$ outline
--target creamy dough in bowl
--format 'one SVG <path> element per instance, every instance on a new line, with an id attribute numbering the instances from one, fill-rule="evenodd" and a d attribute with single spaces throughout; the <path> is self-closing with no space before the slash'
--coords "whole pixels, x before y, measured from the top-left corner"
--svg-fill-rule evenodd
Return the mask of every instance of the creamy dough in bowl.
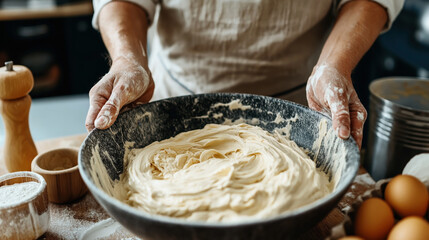
<path id="1" fill-rule="evenodd" d="M 217 222 L 229 222 L 254 218 L 264 218 L 278 215 L 286 211 L 295 209 L 313 202 L 332 192 L 335 185 L 328 180 L 328 176 L 320 170 L 316 169 L 316 165 L 296 143 L 277 133 L 272 134 L 258 127 L 246 124 L 228 125 L 208 124 L 202 129 L 181 133 L 172 138 L 153 143 L 141 149 L 133 149 L 128 155 L 127 164 L 122 181 L 128 192 L 125 203 L 149 213 L 191 220 Z"/>

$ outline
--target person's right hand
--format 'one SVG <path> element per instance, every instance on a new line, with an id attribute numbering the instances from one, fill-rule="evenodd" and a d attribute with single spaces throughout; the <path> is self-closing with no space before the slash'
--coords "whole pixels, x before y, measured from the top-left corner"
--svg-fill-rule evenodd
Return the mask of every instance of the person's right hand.
<path id="1" fill-rule="evenodd" d="M 108 73 L 90 90 L 89 94 L 90 106 L 87 115 L 85 124 L 88 131 L 90 131 L 95 128 L 101 129 L 105 129 L 111 126 L 117 118 L 122 107 L 128 104 L 136 104 L 147 103 L 152 97 L 154 89 L 154 83 L 150 72 L 147 66 L 143 66 L 131 58 L 123 57 L 119 57 L 113 61 L 112 65 Z"/>

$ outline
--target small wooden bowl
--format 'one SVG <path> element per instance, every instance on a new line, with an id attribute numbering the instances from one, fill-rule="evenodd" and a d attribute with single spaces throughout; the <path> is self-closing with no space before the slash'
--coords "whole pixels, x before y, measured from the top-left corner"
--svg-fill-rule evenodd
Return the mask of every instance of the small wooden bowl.
<path id="1" fill-rule="evenodd" d="M 87 193 L 88 190 L 80 175 L 78 168 L 78 156 L 79 148 L 60 148 L 42 153 L 35 157 L 31 165 L 31 170 L 43 176 L 47 183 L 49 201 L 55 203 L 68 203 L 78 199 Z"/>
<path id="2" fill-rule="evenodd" d="M 47 230 L 49 226 L 49 218 L 50 218 L 48 197 L 46 183 L 42 176 L 33 172 L 24 171 L 22 172 L 15 172 L 0 176 L 0 239 L 4 240 L 27 239 L 36 239 L 43 235 Z"/>

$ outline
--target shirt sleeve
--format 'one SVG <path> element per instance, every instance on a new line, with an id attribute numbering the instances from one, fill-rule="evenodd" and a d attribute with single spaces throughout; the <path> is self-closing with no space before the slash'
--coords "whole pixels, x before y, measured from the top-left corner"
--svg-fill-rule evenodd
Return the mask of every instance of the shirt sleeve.
<path id="1" fill-rule="evenodd" d="M 153 20 L 155 14 L 156 0 L 120 0 L 132 3 L 133 3 L 139 6 L 147 13 L 149 25 L 150 24 L 154 21 Z M 114 0 L 93 0 L 93 4 L 94 12 L 92 19 L 92 25 L 95 29 L 99 30 L 98 18 L 101 10 L 103 7 Z"/>
<path id="2" fill-rule="evenodd" d="M 396 18 L 399 14 L 404 4 L 404 0 L 370 0 L 379 4 L 386 9 L 386 10 L 388 14 L 388 21 L 382 32 L 385 32 L 391 28 L 392 24 Z M 346 3 L 351 1 L 353 0 L 340 0 L 340 1 L 336 7 L 335 11 L 338 12 L 341 7 Z"/>

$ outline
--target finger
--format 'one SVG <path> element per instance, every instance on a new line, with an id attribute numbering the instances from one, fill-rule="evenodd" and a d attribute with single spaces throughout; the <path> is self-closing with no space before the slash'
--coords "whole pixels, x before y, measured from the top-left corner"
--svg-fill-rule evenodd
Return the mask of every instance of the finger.
<path id="1" fill-rule="evenodd" d="M 94 122 L 102 107 L 106 102 L 110 94 L 109 94 L 107 90 L 99 86 L 102 86 L 102 84 L 94 86 L 90 91 L 89 96 L 90 107 L 89 105 L 89 107 L 85 122 L 85 124 L 87 131 L 92 131 L 95 127 L 95 126 Z"/>
<path id="2" fill-rule="evenodd" d="M 330 117 L 330 111 L 328 110 L 320 104 L 320 102 L 316 97 L 310 85 L 311 84 L 307 84 L 306 95 L 309 108 L 322 113 L 323 114 L 328 115 L 326 116 Z"/>
<path id="3" fill-rule="evenodd" d="M 106 129 L 112 125 L 116 120 L 119 114 L 120 109 L 126 104 L 128 103 L 128 95 L 129 90 L 124 88 L 124 86 L 120 85 L 113 89 L 112 93 L 109 98 L 99 112 L 94 122 L 94 127 L 101 129 Z"/>
<path id="4" fill-rule="evenodd" d="M 90 105 L 86 118 L 85 122 L 85 126 L 88 132 L 92 131 L 95 127 L 94 123 L 95 119 L 98 114 L 101 107 L 95 106 Z"/>
<path id="5" fill-rule="evenodd" d="M 100 111 L 110 96 L 112 87 L 112 83 L 114 79 L 112 75 L 108 73 L 95 85 L 90 89 L 89 94 L 89 102 L 90 106 L 86 117 L 85 124 L 87 131 L 92 131 L 95 127 L 95 120 Z"/>
<path id="6" fill-rule="evenodd" d="M 104 105 L 99 112 L 94 122 L 94 126 L 99 129 L 106 129 L 111 126 L 116 119 L 118 114 L 121 107 L 120 105 L 120 101 L 117 93 L 115 94 L 112 93 L 111 97 L 109 99 Z"/>
<path id="7" fill-rule="evenodd" d="M 350 136 L 350 116 L 348 103 L 347 98 L 334 98 L 334 100 L 329 100 L 328 103 L 329 107 L 331 111 L 332 119 L 333 123 L 333 127 L 339 137 L 343 139 L 348 139 Z"/>
<path id="8" fill-rule="evenodd" d="M 367 112 L 366 110 L 356 95 L 356 99 L 354 98 L 350 105 L 350 111 L 351 117 L 350 115 L 351 123 L 351 134 L 352 136 L 355 140 L 359 147 L 360 150 L 361 148 L 363 136 L 363 129 L 367 116 Z"/>

